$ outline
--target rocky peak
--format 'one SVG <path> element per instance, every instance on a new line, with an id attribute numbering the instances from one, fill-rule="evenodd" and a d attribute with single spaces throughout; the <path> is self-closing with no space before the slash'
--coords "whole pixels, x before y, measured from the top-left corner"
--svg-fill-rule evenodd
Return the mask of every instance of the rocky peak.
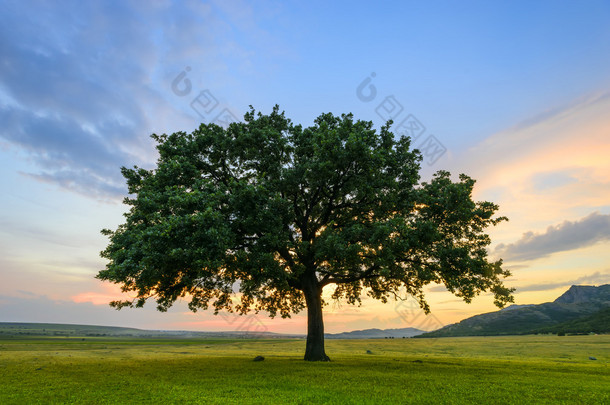
<path id="1" fill-rule="evenodd" d="M 563 294 L 554 301 L 555 303 L 568 304 L 575 304 L 591 302 L 610 301 L 610 284 L 606 284 L 597 287 L 593 286 L 573 285 Z"/>

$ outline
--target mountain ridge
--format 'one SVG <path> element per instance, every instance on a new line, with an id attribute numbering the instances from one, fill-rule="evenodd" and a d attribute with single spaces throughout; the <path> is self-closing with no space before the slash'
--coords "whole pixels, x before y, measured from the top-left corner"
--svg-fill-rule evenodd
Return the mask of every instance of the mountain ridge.
<path id="1" fill-rule="evenodd" d="M 325 334 L 325 338 L 332 339 L 367 339 L 390 338 L 406 338 L 416 336 L 426 332 L 425 331 L 415 328 L 408 327 L 406 328 L 380 329 L 376 328 L 337 333 L 332 334 L 330 333 Z"/>
<path id="2" fill-rule="evenodd" d="M 574 322 L 579 319 L 588 317 L 610 306 L 610 283 L 599 286 L 574 285 L 552 302 L 536 304 L 512 306 L 501 310 L 472 316 L 454 324 L 448 325 L 440 329 L 417 336 L 421 338 L 432 337 L 471 336 L 484 336 L 528 334 L 563 323 Z M 603 322 L 604 316 L 598 319 Z M 597 329 L 605 327 L 601 324 Z"/>

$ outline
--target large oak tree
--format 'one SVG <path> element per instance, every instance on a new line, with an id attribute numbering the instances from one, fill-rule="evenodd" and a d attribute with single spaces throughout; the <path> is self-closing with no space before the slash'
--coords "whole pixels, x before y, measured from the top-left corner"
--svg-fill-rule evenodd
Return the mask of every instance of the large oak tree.
<path id="1" fill-rule="evenodd" d="M 438 171 L 430 182 L 419 182 L 421 152 L 410 149 L 409 137 L 396 138 L 390 130 L 391 122 L 376 132 L 371 122 L 355 121 L 352 115 L 321 114 L 308 129 L 292 123 L 277 106 L 267 116 L 250 109 L 242 123 L 233 123 L 226 129 L 213 124 L 203 125 L 191 133 L 179 132 L 168 135 L 151 135 L 158 143 L 159 158 L 155 170 L 121 168 L 131 196 L 123 201 L 130 206 L 125 222 L 114 231 L 104 230 L 111 242 L 101 255 L 110 262 L 96 277 L 118 284 L 135 299 L 111 303 L 117 308 L 143 306 L 148 299 L 155 299 L 159 310 L 165 311 L 178 299 L 188 300 L 191 311 L 213 307 L 216 314 L 223 309 L 244 314 L 252 310 L 286 317 L 307 308 L 308 320 L 305 360 L 320 361 L 328 360 L 324 347 L 323 307 L 322 289 L 332 288 L 332 298 L 358 305 L 364 293 L 381 301 L 410 294 L 416 297 L 424 310 L 429 311 L 422 288 L 431 283 L 439 283 L 467 302 L 480 293 L 491 290 L 499 307 L 512 300 L 512 290 L 505 287 L 500 280 L 510 274 L 501 267 L 501 261 L 489 262 L 486 249 L 491 240 L 484 230 L 506 218 L 493 218 L 498 207 L 490 202 L 473 202 L 472 192 L 475 181 L 464 174 L 455 183 L 446 171 Z"/>

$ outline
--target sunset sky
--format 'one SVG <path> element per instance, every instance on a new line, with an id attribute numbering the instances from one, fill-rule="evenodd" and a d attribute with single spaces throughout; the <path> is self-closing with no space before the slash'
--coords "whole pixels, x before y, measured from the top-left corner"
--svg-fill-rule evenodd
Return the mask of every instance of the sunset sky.
<path id="1" fill-rule="evenodd" d="M 120 166 L 154 168 L 156 153 L 150 134 L 193 130 L 201 123 L 241 119 L 250 105 L 267 114 L 275 103 L 295 122 L 308 126 L 322 112 L 352 112 L 357 119 L 372 120 L 377 128 L 392 117 L 397 133 L 413 127 L 414 145 L 423 149 L 422 180 L 442 169 L 476 178 L 475 199 L 494 201 L 509 220 L 491 230 L 490 256 L 503 259 L 513 275 L 505 284 L 516 288 L 516 304 L 536 304 L 553 300 L 573 284 L 597 285 L 610 283 L 610 1 L 409 1 L 405 2 L 187 1 L 0 1 L 0 261 L 0 322 L 48 322 L 127 326 L 150 329 L 229 330 L 252 328 L 277 332 L 305 333 L 305 313 L 286 320 L 267 318 L 265 314 L 244 318 L 189 312 L 182 302 L 166 313 L 157 313 L 153 302 L 142 309 L 113 310 L 106 304 L 120 295 L 117 287 L 93 278 L 106 265 L 99 255 L 108 242 L 99 230 L 116 227 L 123 221 L 125 186 Z M 364 299 L 361 308 L 331 301 L 325 310 L 326 332 L 371 328 L 436 327 L 495 309 L 492 296 L 485 293 L 467 305 L 438 285 L 430 285 L 427 296 L 434 315 L 433 321 L 403 305 Z"/>

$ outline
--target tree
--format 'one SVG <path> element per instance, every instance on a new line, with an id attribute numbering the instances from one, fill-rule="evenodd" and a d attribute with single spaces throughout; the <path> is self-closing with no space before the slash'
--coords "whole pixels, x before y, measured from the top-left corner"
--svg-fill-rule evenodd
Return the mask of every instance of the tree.
<path id="1" fill-rule="evenodd" d="M 464 174 L 454 183 L 447 171 L 439 171 L 430 182 L 419 182 L 421 152 L 411 149 L 409 137 L 396 138 L 390 131 L 390 121 L 377 133 L 370 122 L 354 121 L 352 115 L 321 114 L 310 128 L 294 125 L 276 105 L 269 116 L 250 110 L 242 123 L 232 123 L 226 130 L 214 124 L 202 125 L 191 133 L 153 134 L 159 154 L 156 170 L 121 168 L 131 196 L 123 201 L 131 207 L 117 231 L 103 230 L 111 241 L 101 255 L 110 261 L 96 278 L 120 284 L 123 291 L 135 294 L 135 299 L 111 302 L 115 308 L 142 307 L 150 297 L 156 300 L 158 310 L 165 311 L 178 299 L 188 300 L 190 310 L 214 308 L 215 314 L 222 310 L 244 314 L 252 310 L 287 317 L 307 307 L 308 321 L 305 360 L 325 362 L 322 289 L 333 285 L 332 299 L 345 299 L 350 304 L 360 304 L 363 292 L 384 302 L 408 293 L 416 297 L 425 311 L 430 312 L 422 288 L 430 283 L 442 283 L 453 293 L 468 302 L 481 292 L 492 291 L 498 307 L 512 301 L 512 292 L 500 280 L 510 274 L 497 262 L 488 261 L 486 248 L 491 240 L 484 230 L 506 218 L 492 218 L 498 207 L 490 202 L 473 202 L 471 195 L 475 181 Z"/>

